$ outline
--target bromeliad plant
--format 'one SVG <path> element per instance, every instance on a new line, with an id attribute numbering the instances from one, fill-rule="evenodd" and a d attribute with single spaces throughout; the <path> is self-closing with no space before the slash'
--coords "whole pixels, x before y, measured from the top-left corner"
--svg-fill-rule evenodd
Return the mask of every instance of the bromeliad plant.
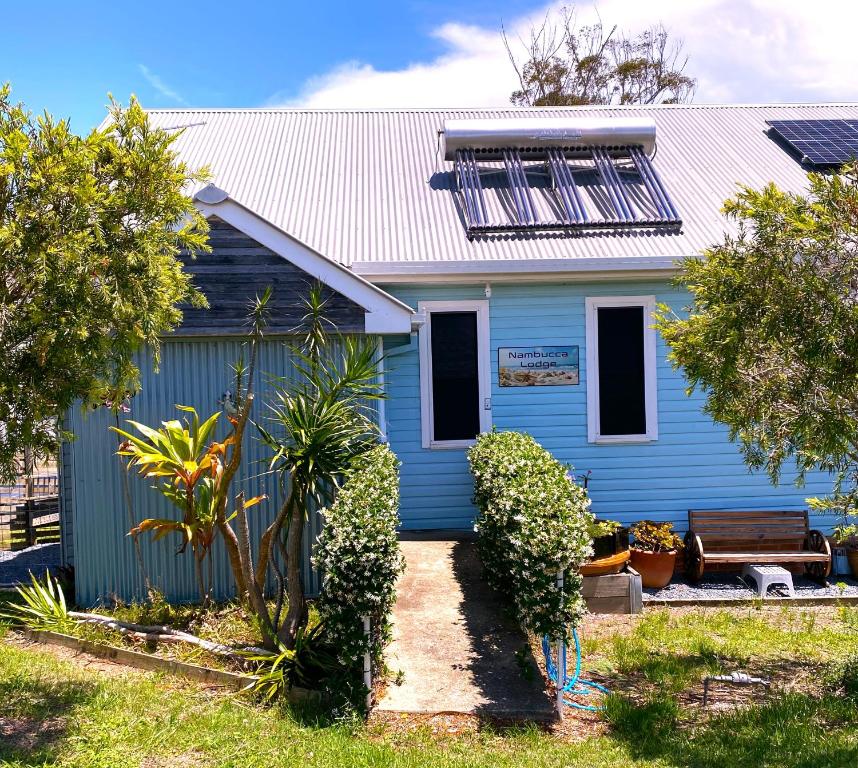
<path id="1" fill-rule="evenodd" d="M 129 422 L 143 437 L 136 436 L 118 428 L 111 428 L 125 439 L 118 453 L 129 458 L 129 467 L 137 466 L 141 475 L 156 478 L 160 483 L 154 487 L 182 511 L 182 520 L 146 519 L 128 533 L 135 535 L 152 530 L 158 539 L 172 532 L 180 533 L 183 541 L 178 553 L 185 552 L 189 543 L 194 553 L 196 577 L 202 601 L 208 602 L 212 584 L 211 560 L 208 571 L 208 586 L 204 580 L 202 565 L 208 556 L 217 533 L 222 535 L 236 583 L 237 594 L 242 600 L 248 593 L 248 568 L 232 520 L 236 519 L 239 530 L 246 527 L 246 510 L 263 500 L 264 496 L 246 500 L 242 492 L 236 496 L 232 513 L 227 513 L 231 484 L 241 464 L 243 438 L 254 400 L 253 385 L 259 344 L 268 321 L 271 292 L 270 287 L 252 302 L 248 316 L 249 332 L 249 362 L 238 361 L 234 367 L 236 387 L 233 413 L 228 415 L 232 430 L 223 441 L 209 441 L 220 415 L 216 413 L 201 423 L 194 408 L 177 406 L 192 415 L 191 423 L 172 421 L 163 423 L 160 430 L 135 422 Z"/>
<path id="2" fill-rule="evenodd" d="M 672 531 L 673 525 L 669 522 L 656 522 L 645 520 L 635 523 L 630 529 L 634 539 L 633 548 L 639 551 L 658 553 L 674 552 L 682 548 L 682 539 Z"/>
<path id="3" fill-rule="evenodd" d="M 129 532 L 133 537 L 151 531 L 156 541 L 172 533 L 178 533 L 182 542 L 176 554 L 183 554 L 189 545 L 194 555 L 195 572 L 201 599 L 206 604 L 210 598 L 212 586 L 212 563 L 209 555 L 218 530 L 218 506 L 224 474 L 224 462 L 228 448 L 235 443 L 235 432 L 221 442 L 209 441 L 221 414 L 216 412 L 202 423 L 194 407 L 178 405 L 177 409 L 191 415 L 190 419 L 165 421 L 159 430 L 129 419 L 129 424 L 138 432 L 139 436 L 118 428 L 110 427 L 124 439 L 117 454 L 129 458 L 129 468 L 137 467 L 141 476 L 157 480 L 155 488 L 181 512 L 181 519 L 147 518 Z M 244 511 L 266 498 L 259 496 L 242 502 Z M 204 577 L 203 564 L 208 559 L 208 571 Z"/>

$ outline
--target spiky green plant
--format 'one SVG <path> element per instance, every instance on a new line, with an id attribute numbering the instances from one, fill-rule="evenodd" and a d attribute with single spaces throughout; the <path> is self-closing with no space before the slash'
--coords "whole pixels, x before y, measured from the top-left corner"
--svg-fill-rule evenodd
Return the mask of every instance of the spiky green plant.
<path id="1" fill-rule="evenodd" d="M 271 415 L 267 425 L 256 424 L 262 439 L 272 452 L 270 465 L 289 492 L 275 519 L 261 537 L 256 575 L 256 585 L 263 586 L 270 555 L 276 545 L 282 544 L 286 561 L 286 619 L 279 623 L 279 608 L 268 622 L 280 642 L 291 648 L 297 641 L 298 632 L 307 625 L 308 618 L 302 572 L 303 529 L 313 504 L 320 506 L 331 502 L 331 490 L 336 489 L 355 456 L 370 449 L 378 441 L 378 429 L 370 403 L 385 397 L 378 380 L 377 342 L 367 337 L 352 338 L 331 330 L 333 326 L 326 317 L 327 299 L 320 284 L 311 287 L 305 300 L 304 333 L 299 344 L 289 347 L 296 362 L 297 376 L 291 381 L 280 379 L 274 381 L 274 401 L 270 406 Z"/>
<path id="2" fill-rule="evenodd" d="M 140 433 L 141 437 L 115 427 L 110 427 L 124 439 L 117 452 L 121 456 L 129 458 L 129 467 L 137 466 L 141 475 L 158 480 L 157 490 L 181 511 L 182 519 L 152 518 L 144 520 L 128 533 L 135 536 L 151 530 L 156 541 L 173 532 L 180 534 L 182 542 L 178 552 L 183 553 L 189 544 L 193 552 L 198 585 L 203 603 L 208 602 L 212 585 L 211 560 L 207 580 L 203 578 L 202 564 L 209 556 L 218 528 L 219 486 L 224 476 L 224 461 L 228 448 L 236 441 L 233 433 L 222 442 L 209 441 L 220 415 L 217 411 L 202 423 L 194 407 L 176 405 L 178 409 L 191 415 L 191 419 L 165 421 L 159 430 L 134 421 L 127 422 Z M 242 501 L 246 509 L 262 501 L 265 496 Z"/>
<path id="3" fill-rule="evenodd" d="M 310 628 L 304 627 L 300 628 L 296 635 L 294 648 L 288 648 L 282 642 L 278 642 L 276 655 L 245 654 L 245 658 L 258 664 L 258 678 L 249 688 L 270 701 L 278 698 L 293 687 L 318 689 L 321 682 L 339 668 L 334 650 L 325 644 L 323 623 L 319 623 Z"/>
<path id="4" fill-rule="evenodd" d="M 17 586 L 16 591 L 24 603 L 6 601 L 0 609 L 0 618 L 7 619 L 17 624 L 22 624 L 33 629 L 66 632 L 75 624 L 74 620 L 70 617 L 64 595 L 58 581 L 46 573 L 43 581 L 30 572 L 31 584 Z"/>

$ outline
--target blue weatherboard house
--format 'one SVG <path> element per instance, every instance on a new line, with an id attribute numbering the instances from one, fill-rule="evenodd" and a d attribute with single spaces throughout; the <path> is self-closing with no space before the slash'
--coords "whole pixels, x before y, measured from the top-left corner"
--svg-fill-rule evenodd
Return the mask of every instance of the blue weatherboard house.
<path id="1" fill-rule="evenodd" d="M 380 426 L 401 462 L 401 521 L 405 530 L 471 529 L 475 512 L 465 450 L 481 430 L 525 430 L 579 474 L 588 474 L 594 512 L 627 523 L 644 518 L 670 520 L 683 532 L 688 509 L 799 509 L 831 487 L 828 475 L 812 475 L 800 490 L 787 475 L 779 487 L 746 469 L 738 449 L 702 411 L 701 394 L 688 395 L 682 374 L 671 369 L 665 345 L 651 326 L 650 316 L 659 301 L 681 312 L 689 297 L 671 282 L 681 259 L 698 254 L 735 230 L 721 213 L 721 204 L 742 185 L 802 191 L 814 159 L 813 127 L 858 119 L 858 105 L 672 106 L 479 110 L 154 110 L 149 114 L 155 127 L 183 131 L 175 147 L 190 165 L 211 168 L 212 184 L 189 192 L 211 224 L 212 253 L 185 263 L 212 306 L 207 310 L 188 310 L 178 332 L 164 340 L 160 370 L 154 373 L 149 353 L 141 354 L 142 391 L 132 399 L 130 418 L 150 424 L 175 416 L 174 404 L 193 405 L 204 415 L 224 407 L 231 385 L 230 363 L 240 355 L 245 301 L 270 283 L 274 289 L 274 314 L 260 360 L 261 371 L 288 377 L 294 364 L 282 342 L 297 320 L 295 302 L 316 278 L 330 290 L 332 317 L 342 331 L 377 336 L 384 350 L 378 366 L 389 396 L 379 411 Z M 78 437 L 62 449 L 64 558 L 75 567 L 78 597 L 83 603 L 142 594 L 142 585 L 127 532 L 131 519 L 172 514 L 144 481 L 131 477 L 126 495 L 108 411 L 71 411 L 66 422 Z M 153 579 L 172 599 L 196 597 L 190 557 L 176 557 L 170 540 L 144 543 L 144 556 Z M 269 494 L 254 522 L 262 526 L 280 502 L 275 480 L 265 474 L 266 452 L 251 435 L 241 485 L 249 495 Z M 216 593 L 228 596 L 232 587 L 223 552 L 215 551 Z M 306 578 L 315 585 L 308 552 L 320 522 L 308 521 Z"/>

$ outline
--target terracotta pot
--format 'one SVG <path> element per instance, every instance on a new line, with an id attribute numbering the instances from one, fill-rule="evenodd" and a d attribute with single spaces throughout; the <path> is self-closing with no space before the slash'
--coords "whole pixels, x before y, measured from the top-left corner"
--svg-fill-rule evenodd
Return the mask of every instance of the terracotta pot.
<path id="1" fill-rule="evenodd" d="M 668 552 L 653 552 L 643 551 L 631 548 L 630 566 L 641 575 L 642 587 L 655 588 L 662 588 L 670 582 L 673 575 L 677 554 L 676 550 Z"/>
<path id="2" fill-rule="evenodd" d="M 850 568 L 853 576 L 858 578 L 858 550 L 851 549 L 846 552 Z"/>

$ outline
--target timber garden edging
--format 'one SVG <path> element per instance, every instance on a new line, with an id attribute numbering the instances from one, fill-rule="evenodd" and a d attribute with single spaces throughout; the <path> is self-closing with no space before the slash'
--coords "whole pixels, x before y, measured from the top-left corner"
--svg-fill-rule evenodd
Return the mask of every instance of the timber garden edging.
<path id="1" fill-rule="evenodd" d="M 229 687 L 238 690 L 245 688 L 257 680 L 256 676 L 242 674 L 219 670 L 170 659 L 165 659 L 154 655 L 101 643 L 47 630 L 21 629 L 22 633 L 27 639 L 40 644 L 59 646 L 75 650 L 142 670 L 165 672 L 201 682 Z"/>
<path id="2" fill-rule="evenodd" d="M 244 690 L 258 680 L 257 676 L 219 670 L 170 659 L 166 659 L 150 654 L 100 643 L 46 630 L 21 629 L 23 635 L 28 639 L 39 644 L 59 646 L 86 653 L 96 657 L 109 660 L 129 667 L 150 671 L 159 671 L 204 683 L 226 687 L 237 691 Z M 321 700 L 321 692 L 297 687 L 293 687 L 288 694 L 288 700 L 291 704 L 317 702 Z"/>

